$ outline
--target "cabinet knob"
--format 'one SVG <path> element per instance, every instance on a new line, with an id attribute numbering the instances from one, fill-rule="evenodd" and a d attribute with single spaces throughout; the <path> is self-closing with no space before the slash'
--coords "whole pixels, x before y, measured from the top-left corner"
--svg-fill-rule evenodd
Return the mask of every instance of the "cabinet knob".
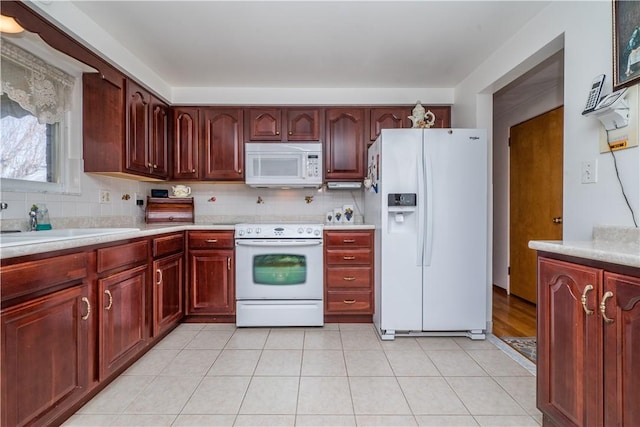
<path id="1" fill-rule="evenodd" d="M 277 130 L 275 134 L 277 135 L 280 135 L 280 132 L 278 131 Z"/>
<path id="2" fill-rule="evenodd" d="M 237 173 L 238 171 L 238 174 L 242 174 L 242 169 L 238 169 Z"/>
<path id="3" fill-rule="evenodd" d="M 330 173 L 332 171 L 329 169 L 327 169 L 327 173 Z"/>
<path id="4" fill-rule="evenodd" d="M 154 169 L 158 167 L 157 164 L 154 164 L 153 167 Z"/>
<path id="5" fill-rule="evenodd" d="M 289 135 L 293 135 L 293 131 L 289 131 L 288 133 Z"/>
<path id="6" fill-rule="evenodd" d="M 196 173 L 196 169 L 192 169 L 191 173 L 192 171 L 192 173 Z"/>

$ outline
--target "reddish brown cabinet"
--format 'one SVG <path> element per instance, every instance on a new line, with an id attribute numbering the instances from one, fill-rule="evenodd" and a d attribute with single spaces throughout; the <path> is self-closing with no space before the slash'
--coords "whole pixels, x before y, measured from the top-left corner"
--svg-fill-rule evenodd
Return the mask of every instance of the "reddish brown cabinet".
<path id="1" fill-rule="evenodd" d="M 184 233 L 178 233 L 154 238 L 152 242 L 153 264 L 152 268 L 153 280 L 152 284 L 153 290 L 153 336 L 156 337 L 176 325 L 182 318 L 184 314 L 184 303 L 183 299 L 184 291 Z"/>
<path id="2" fill-rule="evenodd" d="M 263 142 L 268 141 L 289 141 L 293 142 L 298 141 L 320 141 L 321 117 L 320 108 L 252 108 L 245 109 L 245 132 L 246 140 Z"/>
<path id="3" fill-rule="evenodd" d="M 347 321 L 350 317 L 358 321 L 370 321 L 374 310 L 373 277 L 373 230 L 356 231 L 352 230 L 325 230 L 324 235 L 325 248 L 324 253 L 325 264 L 324 269 L 325 279 L 325 320 L 330 321 Z"/>
<path id="4" fill-rule="evenodd" d="M 100 310 L 99 319 L 99 353 L 100 381 L 121 369 L 144 348 L 150 335 L 145 311 L 147 308 L 145 300 L 146 296 L 148 265 L 148 242 L 145 240 L 96 250 L 98 279 L 97 284 L 97 310 Z"/>
<path id="5" fill-rule="evenodd" d="M 637 358 L 640 351 L 640 278 L 605 271 L 606 266 L 600 267 L 592 262 L 590 266 L 544 257 L 538 257 L 538 330 L 537 403 L 544 416 L 545 424 L 563 426 L 608 426 L 612 425 L 629 426 L 640 424 L 640 410 L 637 404 L 637 397 L 640 392 L 640 365 Z"/>
<path id="6" fill-rule="evenodd" d="M 199 142 L 198 108 L 178 107 L 173 109 L 173 172 L 172 177 L 175 179 L 198 179 L 200 175 L 199 156 L 200 151 Z"/>
<path id="7" fill-rule="evenodd" d="M 243 132 L 243 118 L 242 109 L 234 108 L 203 108 L 199 110 L 202 171 L 199 178 L 206 180 L 243 181 L 244 177 L 243 171 L 244 159 Z"/>
<path id="8" fill-rule="evenodd" d="M 187 315 L 206 315 L 213 320 L 228 319 L 235 314 L 235 266 L 233 231 L 189 231 L 188 236 L 188 294 Z"/>
<path id="9" fill-rule="evenodd" d="M 413 107 L 380 107 L 380 108 L 370 108 L 370 133 L 369 137 L 371 142 L 375 141 L 379 135 L 382 129 L 403 128 L 412 128 L 412 122 L 408 117 L 412 115 L 412 111 Z M 451 106 L 428 106 L 423 106 L 427 111 L 431 111 L 435 117 L 433 128 L 447 128 L 451 127 Z"/>
<path id="10" fill-rule="evenodd" d="M 364 179 L 365 169 L 366 147 L 364 139 L 365 108 L 327 108 L 325 115 L 325 175 L 325 181 L 345 181 L 360 180 Z"/>
<path id="11" fill-rule="evenodd" d="M 92 339 L 91 326 L 95 324 L 92 297 L 87 279 L 87 259 L 85 254 L 73 254 L 2 267 L 3 285 L 10 284 L 9 289 L 3 289 L 1 324 L 1 401 L 2 411 L 0 424 L 8 426 L 29 425 L 48 425 L 76 403 L 87 391 L 90 386 L 92 376 L 90 343 Z M 17 297 L 22 293 L 20 288 L 41 294 L 48 289 L 53 290 L 41 296 L 11 305 L 12 297 Z"/>
<path id="12" fill-rule="evenodd" d="M 151 96 L 150 122 L 149 159 L 149 164 L 152 174 L 157 177 L 165 179 L 169 177 L 170 171 L 170 152 L 171 148 L 170 129 L 171 120 L 169 106 L 153 96 Z"/>

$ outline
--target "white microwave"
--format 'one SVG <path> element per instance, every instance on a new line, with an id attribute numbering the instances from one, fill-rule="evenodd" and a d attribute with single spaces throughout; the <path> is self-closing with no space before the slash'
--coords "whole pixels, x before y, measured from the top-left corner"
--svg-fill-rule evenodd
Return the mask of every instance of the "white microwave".
<path id="1" fill-rule="evenodd" d="M 245 183 L 250 186 L 257 187 L 296 188 L 311 187 L 316 188 L 322 185 L 323 168 L 322 143 L 270 143 L 248 142 L 245 145 Z"/>

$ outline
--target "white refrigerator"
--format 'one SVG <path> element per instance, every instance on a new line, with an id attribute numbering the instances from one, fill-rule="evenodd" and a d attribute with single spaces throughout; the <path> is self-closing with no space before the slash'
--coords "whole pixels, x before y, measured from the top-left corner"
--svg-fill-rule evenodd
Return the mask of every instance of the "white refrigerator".
<path id="1" fill-rule="evenodd" d="M 368 151 L 368 170 L 365 182 L 365 221 L 375 225 L 375 302 L 374 323 L 382 338 L 391 340 L 400 335 L 466 335 L 473 339 L 484 339 L 487 322 L 488 268 L 488 152 L 486 131 L 477 129 L 385 129 Z"/>

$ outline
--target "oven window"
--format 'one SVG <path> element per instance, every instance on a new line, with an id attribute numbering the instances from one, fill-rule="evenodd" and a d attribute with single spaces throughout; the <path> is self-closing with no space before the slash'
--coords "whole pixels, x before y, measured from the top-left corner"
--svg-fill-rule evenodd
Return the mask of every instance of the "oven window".
<path id="1" fill-rule="evenodd" d="M 283 254 L 269 254 L 267 255 L 257 255 L 253 257 L 253 265 L 252 267 L 254 284 L 273 285 L 293 285 L 302 284 L 306 282 L 307 269 L 305 255 Z"/>

